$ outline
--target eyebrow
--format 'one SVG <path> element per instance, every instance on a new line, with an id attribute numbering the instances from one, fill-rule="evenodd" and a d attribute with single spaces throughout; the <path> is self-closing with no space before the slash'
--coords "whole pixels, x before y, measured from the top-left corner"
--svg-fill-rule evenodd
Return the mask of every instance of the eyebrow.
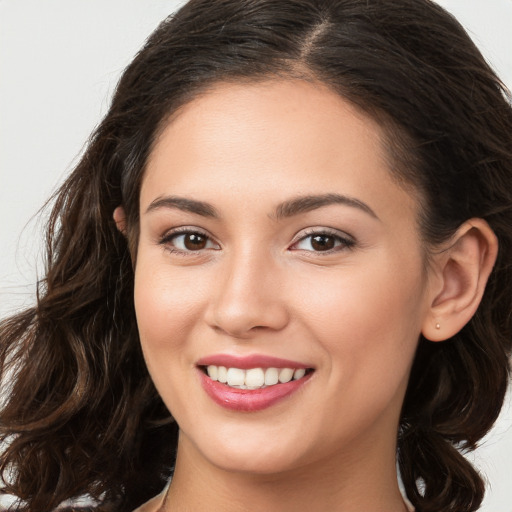
<path id="1" fill-rule="evenodd" d="M 160 197 L 151 202 L 146 211 L 146 213 L 163 208 L 173 208 L 193 213 L 205 217 L 218 218 L 220 217 L 216 209 L 211 204 L 204 202 L 177 196 L 166 196 L 164 197 Z"/>
<path id="2" fill-rule="evenodd" d="M 377 220 L 379 218 L 372 209 L 365 203 L 355 198 L 339 194 L 330 193 L 326 194 L 300 196 L 280 203 L 270 217 L 276 220 L 292 217 L 299 214 L 304 213 L 326 206 L 335 204 L 339 204 L 359 209 Z M 209 203 L 178 196 L 166 196 L 160 197 L 151 202 L 146 211 L 146 213 L 163 208 L 173 208 L 193 213 L 205 217 L 217 219 L 221 217 L 215 207 Z"/>
<path id="3" fill-rule="evenodd" d="M 376 213 L 365 203 L 355 198 L 344 195 L 332 193 L 327 194 L 302 196 L 288 200 L 278 205 L 272 217 L 278 219 L 292 217 L 292 216 L 307 212 L 326 206 L 335 204 L 339 204 L 351 207 L 356 208 L 368 214 L 373 218 L 378 219 Z"/>

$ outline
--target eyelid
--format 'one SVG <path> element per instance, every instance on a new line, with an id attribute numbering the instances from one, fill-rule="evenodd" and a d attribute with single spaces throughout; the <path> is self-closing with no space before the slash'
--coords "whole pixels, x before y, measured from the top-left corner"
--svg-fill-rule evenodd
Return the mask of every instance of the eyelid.
<path id="1" fill-rule="evenodd" d="M 316 235 L 325 235 L 334 237 L 342 242 L 342 247 L 335 248 L 324 251 L 309 251 L 305 249 L 294 249 L 297 250 L 302 250 L 308 252 L 313 252 L 319 254 L 327 254 L 345 249 L 351 249 L 356 245 L 356 241 L 354 237 L 346 232 L 331 228 L 318 226 L 320 227 L 313 227 L 303 230 L 296 234 L 289 248 L 290 249 L 295 250 L 292 248 L 300 242 L 309 237 Z"/>
<path id="2" fill-rule="evenodd" d="M 165 232 L 158 240 L 158 244 L 165 246 L 170 243 L 173 238 L 180 235 L 189 234 L 198 234 L 205 237 L 219 247 L 213 250 L 217 250 L 220 249 L 220 244 L 205 230 L 196 226 L 178 226 L 180 227 L 173 228 Z M 188 253 L 192 254 L 204 251 L 204 249 L 196 251 L 190 250 L 184 251 L 180 249 L 176 248 L 167 248 L 173 252 L 188 254 Z"/>

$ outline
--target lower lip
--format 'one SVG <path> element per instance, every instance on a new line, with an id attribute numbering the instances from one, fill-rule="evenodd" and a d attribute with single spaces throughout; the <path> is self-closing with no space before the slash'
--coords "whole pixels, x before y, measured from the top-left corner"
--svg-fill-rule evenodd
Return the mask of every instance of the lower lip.
<path id="1" fill-rule="evenodd" d="M 232 388 L 227 385 L 211 379 L 201 370 L 199 370 L 201 381 L 203 388 L 213 401 L 224 408 L 244 412 L 251 412 L 263 410 L 270 407 L 285 398 L 291 395 L 301 388 L 309 379 L 313 373 L 307 374 L 300 379 L 290 381 L 286 383 L 274 385 L 259 389 L 252 390 Z"/>

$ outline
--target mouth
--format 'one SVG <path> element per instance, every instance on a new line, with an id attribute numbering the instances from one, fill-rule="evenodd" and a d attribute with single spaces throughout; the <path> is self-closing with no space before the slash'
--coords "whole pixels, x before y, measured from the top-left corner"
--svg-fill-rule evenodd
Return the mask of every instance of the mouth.
<path id="1" fill-rule="evenodd" d="M 274 367 L 258 367 L 246 369 L 241 368 L 212 365 L 199 367 L 208 378 L 234 389 L 249 390 L 254 390 L 263 389 L 301 379 L 313 372 L 313 368 L 292 368 L 286 367 L 282 368 Z"/>
<path id="2" fill-rule="evenodd" d="M 206 358 L 198 362 L 197 367 L 202 386 L 206 393 L 216 404 L 228 409 L 243 412 L 251 412 L 263 410 L 292 395 L 304 386 L 311 378 L 315 369 L 297 362 L 263 356 L 253 356 L 241 358 L 233 356 L 220 355 Z"/>

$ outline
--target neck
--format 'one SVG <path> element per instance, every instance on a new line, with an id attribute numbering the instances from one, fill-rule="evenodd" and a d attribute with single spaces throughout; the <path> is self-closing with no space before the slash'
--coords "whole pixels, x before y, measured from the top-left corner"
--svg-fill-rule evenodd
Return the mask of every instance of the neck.
<path id="1" fill-rule="evenodd" d="M 355 512 L 363 510 L 378 510 L 382 512 L 402 512 L 406 509 L 397 484 L 395 452 L 383 443 L 373 442 L 370 451 L 359 448 L 351 452 L 330 456 L 328 461 L 320 460 L 306 466 L 275 474 L 260 474 L 226 471 L 199 457 L 193 446 L 184 436 L 180 436 L 175 474 L 166 501 L 166 511 L 183 512 L 208 508 L 209 512 L 289 512 L 299 510 L 328 510 L 332 512 Z M 384 455 L 383 448 L 388 452 Z"/>

